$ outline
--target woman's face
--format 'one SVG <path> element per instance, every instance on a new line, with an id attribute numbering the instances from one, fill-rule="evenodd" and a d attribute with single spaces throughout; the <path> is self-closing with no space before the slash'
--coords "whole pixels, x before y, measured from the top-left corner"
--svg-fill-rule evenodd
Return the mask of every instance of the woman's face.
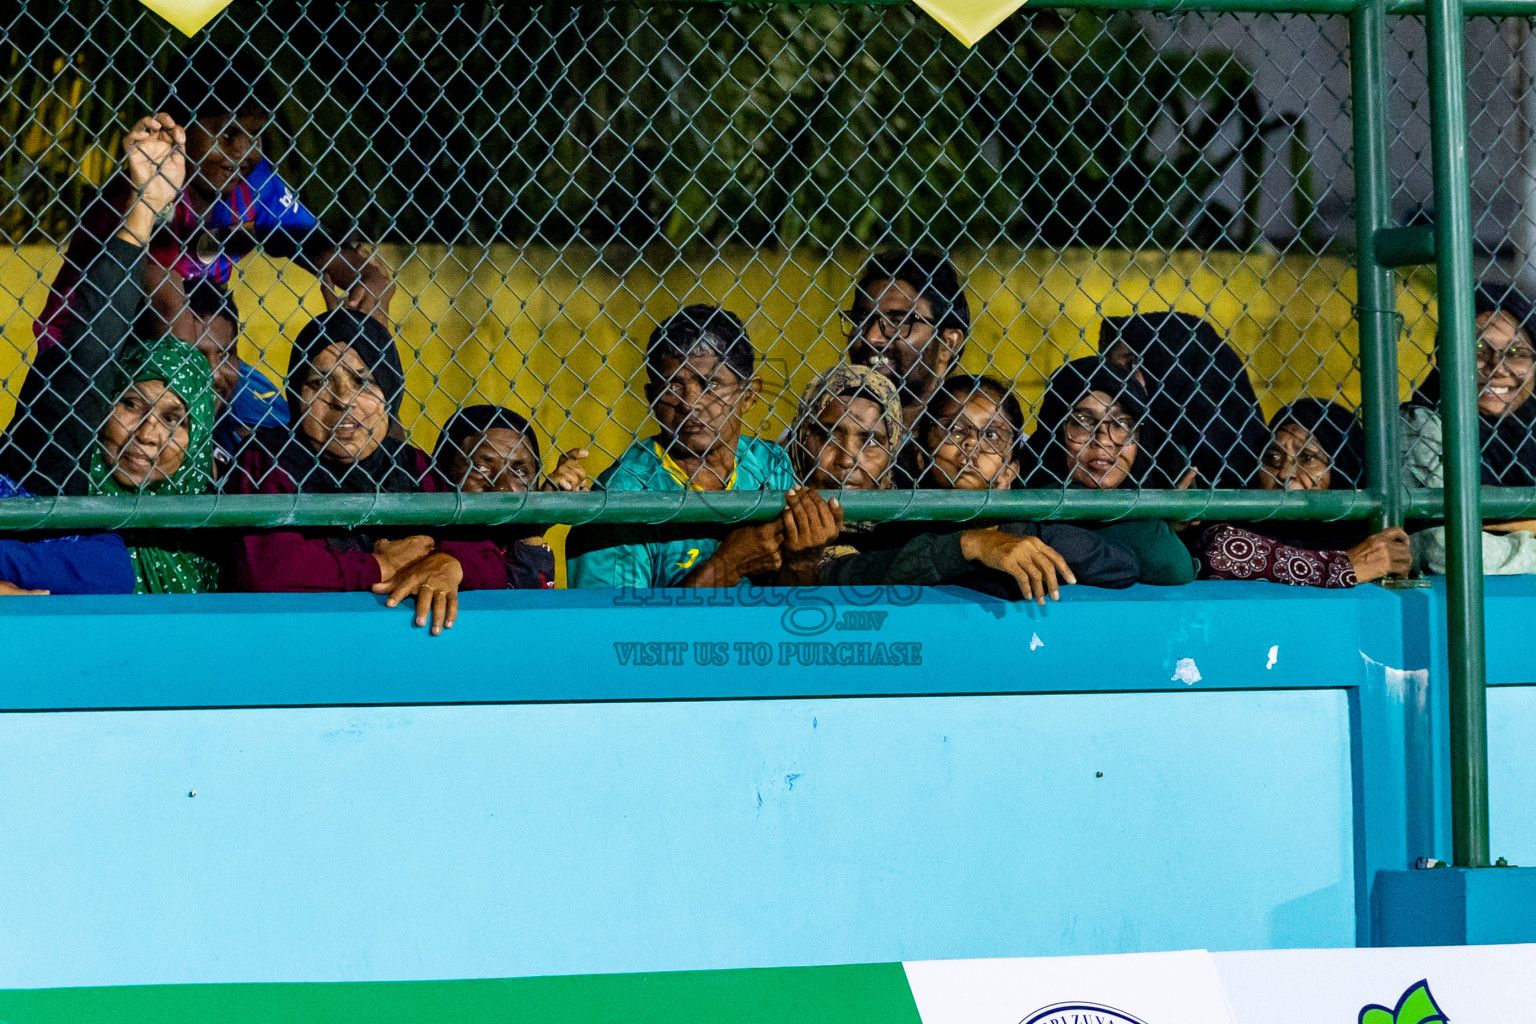
<path id="1" fill-rule="evenodd" d="M 1477 357 L 1478 379 L 1478 409 L 1482 415 L 1501 416 L 1512 414 L 1530 398 L 1536 379 L 1536 352 L 1532 346 L 1532 341 L 1513 319 L 1503 312 L 1481 313 L 1476 318 L 1478 334 Z"/>
<path id="2" fill-rule="evenodd" d="M 993 399 L 979 392 L 961 404 L 947 402 L 936 410 L 924 441 L 931 461 L 923 480 L 924 487 L 976 490 L 1009 488 L 1018 474 L 1018 464 L 1014 456 L 1017 435 L 1014 427 Z"/>
<path id="3" fill-rule="evenodd" d="M 1270 438 L 1258 471 L 1258 485 L 1261 491 L 1327 491 L 1333 484 L 1333 460 L 1312 435 L 1312 431 L 1298 424 L 1285 424 Z"/>
<path id="4" fill-rule="evenodd" d="M 1097 489 L 1116 489 L 1127 480 L 1138 453 L 1135 421 L 1109 394 L 1094 390 L 1076 403 L 1063 429 L 1063 443 L 1067 453 L 1069 478 L 1085 487 Z"/>
<path id="5" fill-rule="evenodd" d="M 756 400 L 755 380 L 742 380 L 715 352 L 704 346 L 698 346 L 683 361 L 662 358 L 653 369 L 658 378 L 647 383 L 647 394 L 655 417 L 661 428 L 664 447 L 702 458 L 716 447 L 734 448 L 740 436 L 742 417 Z"/>
<path id="6" fill-rule="evenodd" d="M 316 357 L 299 392 L 302 410 L 298 427 L 302 435 L 314 450 L 337 461 L 350 463 L 365 459 L 375 451 L 389 430 L 389 412 L 386 398 L 361 356 L 354 350 L 334 343 Z"/>
<path id="7" fill-rule="evenodd" d="M 124 488 L 138 488 L 167 479 L 181 467 L 189 445 L 190 427 L 187 407 L 181 398 L 162 381 L 142 381 L 131 386 L 114 406 L 101 434 L 103 450 L 115 480 Z"/>
<path id="8" fill-rule="evenodd" d="M 1263 455 L 1257 485 L 1262 490 L 1328 490 L 1331 485 L 1331 457 L 1317 442 L 1312 433 L 1296 423 L 1286 423 L 1276 430 Z"/>
<path id="9" fill-rule="evenodd" d="M 454 481 L 462 491 L 470 493 L 503 492 L 527 492 L 536 485 L 540 467 L 538 460 L 524 435 L 508 428 L 494 427 L 481 433 L 473 434 L 464 439 L 462 446 L 468 456 L 455 454 L 453 461 Z"/>
<path id="10" fill-rule="evenodd" d="M 800 427 L 798 440 L 814 463 L 805 484 L 815 490 L 878 490 L 889 474 L 893 463 L 891 433 L 878 404 L 868 398 L 854 397 L 849 399 L 833 399 L 815 420 Z"/>

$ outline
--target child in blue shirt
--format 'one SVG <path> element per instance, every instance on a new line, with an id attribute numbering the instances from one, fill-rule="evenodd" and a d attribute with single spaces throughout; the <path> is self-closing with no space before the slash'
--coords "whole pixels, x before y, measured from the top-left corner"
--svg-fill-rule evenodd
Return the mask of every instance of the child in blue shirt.
<path id="1" fill-rule="evenodd" d="M 227 288 L 236 264 L 260 245 L 270 258 L 291 260 L 321 279 L 326 299 L 384 319 L 395 288 L 391 274 L 366 246 L 349 243 L 339 245 L 325 237 L 316 218 L 261 151 L 271 103 L 258 87 L 262 77 L 258 69 L 237 66 L 225 52 L 209 51 L 187 59 L 164 104 L 186 128 L 186 184 L 152 238 L 143 283 L 153 311 L 166 331 L 194 345 L 199 342 L 196 320 L 189 308 L 189 295 L 197 281 Z M 135 193 L 124 175 L 118 175 L 107 182 L 73 234 L 43 312 L 33 324 L 39 355 L 60 342 L 80 278 L 108 239 L 113 238 Z M 347 292 L 345 299 L 335 299 L 333 288 Z"/>

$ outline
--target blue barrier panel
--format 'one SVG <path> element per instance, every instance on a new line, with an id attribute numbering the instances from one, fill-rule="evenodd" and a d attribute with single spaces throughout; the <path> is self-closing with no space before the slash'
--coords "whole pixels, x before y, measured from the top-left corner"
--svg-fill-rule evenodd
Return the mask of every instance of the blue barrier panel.
<path id="1" fill-rule="evenodd" d="M 0 731 L 1 817 L 12 825 L 0 852 L 0 874 L 29 881 L 0 908 L 0 988 L 174 982 L 408 979 L 647 971 L 1151 949 L 1353 945 L 1355 933 L 1348 707 L 1339 689 L 1250 693 L 1129 694 L 9 715 Z"/>
<path id="2" fill-rule="evenodd" d="M 11 826 L 0 848 L 0 874 L 30 882 L 0 905 L 0 986 L 484 977 L 1171 949 L 1338 945 L 1370 942 L 1370 880 L 1440 849 L 1428 635 L 1415 624 L 1435 595 L 1300 591 L 1258 583 L 1109 592 L 1075 589 L 1045 610 L 953 592 L 734 591 L 683 604 L 677 594 L 467 594 L 458 627 L 433 639 L 367 595 L 51 599 L 0 604 L 0 638 L 11 656 L 0 698 L 0 814 Z"/>
<path id="3" fill-rule="evenodd" d="M 1499 686 L 1489 691 L 1490 800 L 1491 846 L 1493 857 L 1504 857 L 1511 865 L 1536 866 L 1536 741 L 1536 686 Z"/>
<path id="4" fill-rule="evenodd" d="M 1402 666 L 1401 614 L 1397 597 L 1372 586 L 1353 591 L 1307 592 L 1266 584 L 1229 583 L 1111 591 L 1068 587 L 1062 601 L 1041 608 L 946 588 L 920 591 L 912 588 L 620 592 L 612 591 L 465 593 L 457 627 L 437 638 L 409 627 L 409 608 L 387 609 L 373 595 L 242 595 L 49 598 L 0 604 L 0 640 L 7 640 L 8 675 L 0 684 L 0 710 L 681 699 L 853 695 L 1281 688 L 1359 685 L 1370 665 Z M 840 645 L 866 645 L 846 652 L 858 664 L 836 665 Z"/>

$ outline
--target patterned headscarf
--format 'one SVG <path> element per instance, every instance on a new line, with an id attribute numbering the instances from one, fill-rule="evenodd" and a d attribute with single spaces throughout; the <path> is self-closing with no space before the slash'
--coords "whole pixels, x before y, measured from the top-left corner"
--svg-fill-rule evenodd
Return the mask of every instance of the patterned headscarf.
<path id="1" fill-rule="evenodd" d="M 790 446 L 797 477 L 804 481 L 815 468 L 810 452 L 800 444 L 799 435 L 803 425 L 817 420 L 833 401 L 858 397 L 873 401 L 879 406 L 881 418 L 887 426 L 893 469 L 897 451 L 901 451 L 905 431 L 899 395 L 896 386 L 877 371 L 865 366 L 842 364 L 817 377 L 805 391 L 796 417 Z M 894 485 L 893 474 L 887 473 L 881 489 L 888 489 Z"/>
<path id="2" fill-rule="evenodd" d="M 92 455 L 90 469 L 91 495 L 179 494 L 203 494 L 212 484 L 213 432 L 216 408 L 211 371 L 206 357 L 191 345 L 169 336 L 149 342 L 135 342 L 122 353 L 121 365 L 126 368 L 115 391 L 120 395 L 133 385 L 150 381 L 162 381 L 186 404 L 188 412 L 188 443 L 182 462 L 171 476 L 136 489 L 125 488 L 114 478 L 104 450 L 98 444 Z M 137 593 L 198 593 L 216 588 L 218 568 L 209 558 L 193 551 L 134 545 L 129 537 Z"/>

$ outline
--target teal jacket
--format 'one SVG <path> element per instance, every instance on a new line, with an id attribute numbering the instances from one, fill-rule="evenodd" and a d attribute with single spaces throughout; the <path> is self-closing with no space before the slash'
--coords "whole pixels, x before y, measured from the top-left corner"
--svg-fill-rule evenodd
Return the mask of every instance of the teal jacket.
<path id="1" fill-rule="evenodd" d="M 654 525 L 607 524 L 573 529 L 567 542 L 567 585 L 572 588 L 647 588 L 675 587 L 712 555 L 731 526 L 682 523 Z M 655 437 L 635 441 L 616 463 L 598 477 L 597 489 L 619 491 L 685 491 L 688 483 L 664 455 Z M 737 467 L 731 490 L 787 490 L 797 482 L 787 453 L 776 444 L 743 435 L 737 443 Z"/>

